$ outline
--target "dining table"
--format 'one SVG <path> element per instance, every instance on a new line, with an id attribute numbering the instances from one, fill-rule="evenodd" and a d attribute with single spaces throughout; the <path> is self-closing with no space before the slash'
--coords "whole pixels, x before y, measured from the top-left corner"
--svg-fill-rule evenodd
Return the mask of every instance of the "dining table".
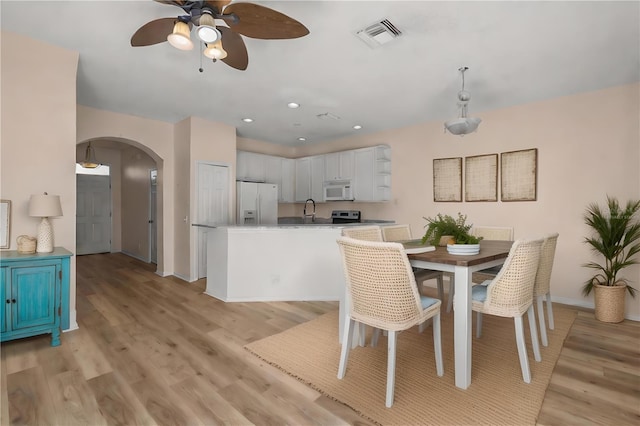
<path id="1" fill-rule="evenodd" d="M 461 255 L 451 254 L 447 251 L 447 247 L 437 247 L 433 250 L 414 254 L 407 254 L 412 267 L 418 268 L 443 271 L 454 274 L 454 354 L 455 384 L 458 388 L 466 389 L 471 385 L 472 349 L 472 273 L 478 271 L 497 266 L 502 265 L 509 254 L 513 241 L 481 240 L 479 253 L 472 255 Z"/>

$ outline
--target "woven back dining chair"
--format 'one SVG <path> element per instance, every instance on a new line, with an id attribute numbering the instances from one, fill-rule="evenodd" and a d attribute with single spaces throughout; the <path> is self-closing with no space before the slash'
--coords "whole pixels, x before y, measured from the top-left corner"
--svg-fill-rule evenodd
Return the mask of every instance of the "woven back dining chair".
<path id="1" fill-rule="evenodd" d="M 380 227 L 381 228 L 383 240 L 389 242 L 394 242 L 411 240 L 412 236 L 410 226 L 407 224 L 399 224 Z M 414 275 L 417 283 L 423 284 L 425 281 L 435 279 L 437 283 L 438 298 L 444 303 L 444 273 L 441 271 L 426 269 L 414 268 Z M 452 295 L 453 280 L 449 280 L 450 284 L 449 289 L 449 295 Z M 450 306 L 446 311 L 450 312 Z"/>
<path id="2" fill-rule="evenodd" d="M 474 226 L 470 231 L 471 235 L 487 240 L 513 241 L 514 237 L 514 231 L 513 227 L 483 226 Z M 487 280 L 493 280 L 501 268 L 501 266 L 497 266 L 472 273 L 472 283 L 481 283 Z"/>
<path id="3" fill-rule="evenodd" d="M 363 226 L 356 226 L 346 227 L 342 229 L 342 236 L 344 236 L 360 240 L 369 241 L 375 241 L 379 242 L 383 241 L 382 233 L 380 226 L 374 225 L 367 225 Z"/>
<path id="4" fill-rule="evenodd" d="M 554 322 L 550 290 L 550 279 L 554 260 L 557 241 L 559 234 L 554 233 L 546 236 L 542 245 L 539 264 L 534 287 L 534 295 L 537 305 L 537 314 L 539 322 L 541 341 L 544 346 L 548 346 L 548 342 L 543 305 L 543 300 L 546 299 L 548 321 L 549 323 L 549 329 L 554 330 Z"/>
<path id="5" fill-rule="evenodd" d="M 385 403 L 386 407 L 391 407 L 394 400 L 396 353 L 398 333 L 428 320 L 432 318 L 434 347 L 437 375 L 441 377 L 444 373 L 442 355 L 440 316 L 440 300 L 419 295 L 410 264 L 402 244 L 387 242 L 373 242 L 341 237 L 336 240 L 340 248 L 349 298 L 348 304 L 349 316 L 345 320 L 341 353 L 337 378 L 343 379 L 346 372 L 354 327 L 356 322 L 368 325 L 378 329 L 386 330 L 388 334 L 386 398 Z"/>
<path id="6" fill-rule="evenodd" d="M 524 335 L 523 316 L 527 312 L 535 361 L 541 362 L 541 358 L 533 305 L 533 293 L 543 240 L 538 238 L 537 240 L 517 240 L 513 244 L 502 268 L 495 278 L 480 285 L 472 286 L 472 310 L 477 312 L 477 337 L 481 337 L 482 321 L 482 315 L 487 314 L 505 317 L 514 317 L 516 340 L 523 378 L 526 383 L 530 383 L 531 377 Z"/>

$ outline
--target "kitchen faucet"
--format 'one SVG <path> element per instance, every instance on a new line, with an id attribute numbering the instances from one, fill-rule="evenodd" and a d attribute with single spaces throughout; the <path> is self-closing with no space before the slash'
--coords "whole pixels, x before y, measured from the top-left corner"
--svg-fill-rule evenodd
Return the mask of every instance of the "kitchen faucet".
<path id="1" fill-rule="evenodd" d="M 315 201 L 310 198 L 305 201 L 305 203 L 303 213 L 303 218 L 306 219 L 307 217 L 311 217 L 312 222 L 315 222 L 316 208 Z M 311 214 L 307 214 L 307 205 L 310 201 L 311 202 L 313 207 L 313 211 Z"/>

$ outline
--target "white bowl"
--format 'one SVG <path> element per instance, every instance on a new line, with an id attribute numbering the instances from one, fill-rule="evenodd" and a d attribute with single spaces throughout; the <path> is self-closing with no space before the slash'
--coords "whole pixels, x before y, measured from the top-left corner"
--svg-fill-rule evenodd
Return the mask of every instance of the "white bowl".
<path id="1" fill-rule="evenodd" d="M 448 253 L 456 255 L 472 255 L 479 254 L 480 248 L 480 244 L 448 244 L 447 249 Z"/>

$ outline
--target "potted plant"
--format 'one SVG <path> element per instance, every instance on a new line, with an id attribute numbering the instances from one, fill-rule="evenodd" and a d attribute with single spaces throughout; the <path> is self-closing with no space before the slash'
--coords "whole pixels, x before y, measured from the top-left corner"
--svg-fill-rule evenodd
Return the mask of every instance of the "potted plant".
<path id="1" fill-rule="evenodd" d="M 479 251 L 479 242 L 481 238 L 475 237 L 469 233 L 472 226 L 466 224 L 467 215 L 458 214 L 458 218 L 456 219 L 449 215 L 443 215 L 439 213 L 434 218 L 423 217 L 428 223 L 425 225 L 426 231 L 422 239 L 422 243 L 428 243 L 434 245 L 441 245 L 441 243 L 446 242 L 448 251 L 453 254 L 477 254 Z"/>
<path id="2" fill-rule="evenodd" d="M 586 282 L 583 288 L 583 294 L 587 296 L 594 291 L 595 315 L 598 320 L 605 322 L 620 322 L 624 320 L 625 293 L 628 291 L 634 298 L 636 289 L 630 286 L 627 279 L 620 277 L 619 273 L 625 268 L 638 262 L 634 257 L 640 250 L 640 222 L 636 216 L 640 208 L 640 200 L 630 201 L 622 208 L 616 198 L 607 196 L 607 207 L 605 211 L 596 203 L 589 204 L 584 217 L 585 222 L 593 232 L 593 236 L 585 237 L 585 241 L 593 251 L 603 258 L 603 263 L 592 261 L 582 265 L 589 268 L 594 269 L 598 272 Z"/>

